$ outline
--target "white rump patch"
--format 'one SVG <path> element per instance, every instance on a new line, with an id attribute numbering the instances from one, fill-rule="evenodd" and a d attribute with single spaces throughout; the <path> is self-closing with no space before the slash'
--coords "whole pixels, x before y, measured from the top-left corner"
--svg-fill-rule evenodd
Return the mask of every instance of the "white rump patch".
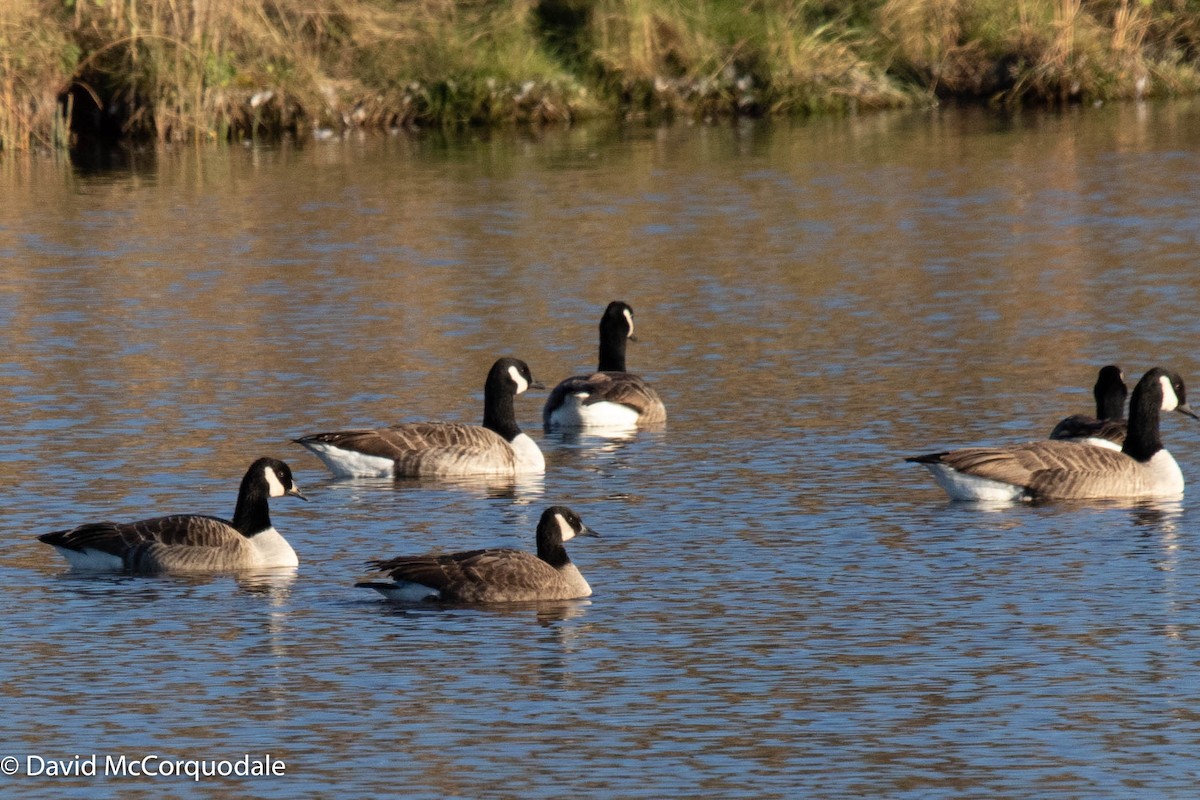
<path id="1" fill-rule="evenodd" d="M 628 324 L 629 329 L 627 334 L 627 338 L 631 338 L 634 333 L 634 323 L 632 313 L 627 307 L 623 312 Z"/>
<path id="2" fill-rule="evenodd" d="M 425 585 L 408 581 L 397 580 L 391 584 L 382 583 L 371 583 L 369 586 L 384 595 L 387 599 L 400 602 L 417 602 L 440 599 L 441 595 L 439 591 Z"/>
<path id="3" fill-rule="evenodd" d="M 588 396 L 585 392 L 564 396 L 563 403 L 551 412 L 549 422 L 552 427 L 607 429 L 636 429 L 640 414 L 630 406 L 603 401 L 591 404 L 583 403 Z"/>
<path id="4" fill-rule="evenodd" d="M 270 466 L 264 467 L 264 474 L 269 487 L 269 497 L 283 497 L 286 493 L 286 489 L 281 482 L 275 472 Z"/>
<path id="5" fill-rule="evenodd" d="M 1002 502 L 1020 499 L 1025 493 L 1024 487 L 962 473 L 942 464 L 923 464 L 931 473 L 937 482 L 953 500 L 979 502 Z"/>
<path id="6" fill-rule="evenodd" d="M 123 571 L 124 563 L 122 558 L 113 554 L 93 549 L 85 549 L 81 552 L 76 550 L 55 546 L 56 550 L 64 557 L 73 569 L 84 571 L 101 571 L 106 572 Z"/>
<path id="7" fill-rule="evenodd" d="M 351 449 L 340 448 L 325 442 L 310 441 L 302 444 L 320 459 L 335 476 L 344 478 L 363 477 L 393 477 L 395 464 L 393 459 L 365 454 Z"/>
<path id="8" fill-rule="evenodd" d="M 1159 377 L 1162 387 L 1163 400 L 1161 408 L 1166 411 L 1173 411 L 1178 407 L 1179 403 L 1178 398 L 1172 386 L 1171 381 L 1168 376 L 1163 375 Z"/>
<path id="9" fill-rule="evenodd" d="M 1078 439 L 1067 440 L 1069 441 L 1075 441 L 1092 446 L 1118 451 L 1122 451 L 1122 445 L 1107 439 L 1100 437 L 1085 437 Z"/>

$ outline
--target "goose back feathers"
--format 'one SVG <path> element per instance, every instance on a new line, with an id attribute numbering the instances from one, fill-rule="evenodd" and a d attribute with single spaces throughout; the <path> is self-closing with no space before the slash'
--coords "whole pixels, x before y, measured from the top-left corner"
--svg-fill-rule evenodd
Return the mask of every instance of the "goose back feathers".
<path id="1" fill-rule="evenodd" d="M 269 458 L 260 458 L 251 465 L 241 483 L 233 521 L 202 515 L 173 515 L 125 523 L 104 521 L 40 535 L 39 540 L 56 548 L 74 567 L 84 569 L 121 570 L 141 573 L 210 571 L 297 566 L 298 560 L 293 549 L 270 523 L 268 498 L 289 495 L 306 499 L 295 484 L 290 468 L 283 462 Z"/>
<path id="2" fill-rule="evenodd" d="M 1096 408 L 1096 416 L 1080 414 L 1069 416 L 1060 421 L 1049 435 L 1050 439 L 1084 442 L 1120 451 L 1126 435 L 1125 404 L 1128 392 L 1122 371 L 1118 366 L 1108 365 L 1101 369 L 1093 389 Z"/>
<path id="3" fill-rule="evenodd" d="M 469 475 L 500 475 L 537 474 L 545 471 L 544 457 L 534 441 L 520 430 L 515 418 L 514 397 L 530 388 L 542 388 L 534 380 L 527 364 L 517 359 L 501 358 L 490 368 L 484 389 L 484 416 L 482 426 L 457 423 L 433 422 L 404 424 L 388 427 L 313 434 L 294 440 L 316 455 L 336 475 L 343 477 L 439 477 Z"/>
<path id="4" fill-rule="evenodd" d="M 544 511 L 537 526 L 537 554 L 508 548 L 483 549 L 448 554 L 405 557 L 369 562 L 390 581 L 371 580 L 358 583 L 359 587 L 375 589 L 390 599 L 411 602 L 430 600 L 469 603 L 478 603 L 573 599 L 591 596 L 591 588 L 567 555 L 563 543 L 577 536 L 599 536 L 596 532 L 584 524 L 577 514 L 565 506 L 553 506 Z"/>
<path id="5" fill-rule="evenodd" d="M 1157 367 L 1147 372 L 1135 387 L 1131 401 L 1128 434 L 1120 451 L 1059 440 L 1046 440 L 1005 447 L 974 447 L 918 456 L 906 460 L 925 465 L 952 498 L 964 500 L 1146 498 L 1175 497 L 1183 492 L 1184 479 L 1176 461 L 1162 445 L 1159 429 L 1160 412 L 1173 410 L 1197 418 L 1186 402 L 1184 383 L 1178 375 Z"/>
<path id="6" fill-rule="evenodd" d="M 598 370 L 592 374 L 575 376 L 565 379 L 552 390 L 543 409 L 543 423 L 550 428 L 593 428 L 650 426 L 664 423 L 666 419 L 665 407 L 655 390 L 641 377 L 626 371 L 626 343 L 635 340 L 632 308 L 624 302 L 614 301 L 608 305 L 601 320 Z"/>

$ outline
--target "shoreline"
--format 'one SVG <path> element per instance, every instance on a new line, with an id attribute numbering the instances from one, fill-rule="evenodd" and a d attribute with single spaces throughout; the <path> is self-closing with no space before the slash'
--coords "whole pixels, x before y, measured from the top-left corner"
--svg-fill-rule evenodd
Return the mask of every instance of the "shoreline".
<path id="1" fill-rule="evenodd" d="M 930 106 L 949 99 L 1004 109 L 1197 94 L 1200 87 L 1200 20 L 1164 7 L 1128 1 L 1083 4 L 1078 0 L 957 3 L 950 0 L 875 0 L 833 4 L 802 0 L 675 2 L 663 0 L 522 0 L 509 3 L 432 0 L 391 5 L 355 0 L 317 0 L 300 11 L 257 0 L 189 6 L 130 0 L 106 4 L 0 0 L 0 41 L 8 54 L 0 64 L 0 151 L 64 150 L 82 141 L 212 142 L 336 135 L 351 130 L 451 129 L 561 125 L 596 119 L 663 121 L 842 114 L 866 110 Z"/>

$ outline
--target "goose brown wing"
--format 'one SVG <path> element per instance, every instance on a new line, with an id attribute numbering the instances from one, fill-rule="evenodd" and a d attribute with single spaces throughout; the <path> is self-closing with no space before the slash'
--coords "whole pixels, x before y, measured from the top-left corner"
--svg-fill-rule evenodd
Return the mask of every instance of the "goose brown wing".
<path id="1" fill-rule="evenodd" d="M 452 469 L 454 465 L 484 458 L 501 466 L 515 467 L 515 455 L 510 445 L 495 432 L 481 426 L 457 423 L 412 423 L 371 430 L 355 430 L 311 435 L 301 440 L 322 442 L 344 449 L 395 460 L 397 474 L 428 474 Z"/>
<path id="2" fill-rule="evenodd" d="M 1101 438 L 1119 445 L 1123 445 L 1127 430 L 1127 423 L 1123 420 L 1102 420 L 1086 415 L 1073 415 L 1060 421 L 1050 433 L 1049 438 L 1053 440 L 1068 439 Z"/>
<path id="3" fill-rule="evenodd" d="M 38 536 L 39 541 L 58 547 L 81 552 L 87 549 L 97 550 L 119 556 L 129 547 L 140 543 L 144 540 L 132 530 L 133 525 L 104 521 L 79 526 L 73 529 L 50 532 Z"/>
<path id="4" fill-rule="evenodd" d="M 1136 495 L 1145 484 L 1135 460 L 1119 451 L 1056 440 L 1046 440 L 1008 448 L 966 448 L 939 455 L 936 461 L 963 473 L 1027 488 L 1032 496 L 1050 499 L 1081 499 Z"/>
<path id="5" fill-rule="evenodd" d="M 659 396 L 640 376 L 625 372 L 597 372 L 590 375 L 570 377 L 556 386 L 547 401 L 546 408 L 551 409 L 562 404 L 564 396 L 587 393 L 584 406 L 602 402 L 610 402 L 627 406 L 637 411 L 641 422 L 652 423 L 665 421 L 666 415 L 665 408 Z"/>
<path id="6" fill-rule="evenodd" d="M 445 555 L 397 558 L 385 561 L 371 562 L 370 566 L 383 572 L 394 580 L 416 583 L 438 590 L 444 598 L 462 601 L 482 601 L 513 598 L 525 594 L 532 595 L 549 581 L 557 578 L 557 572 L 534 554 L 512 549 L 485 549 Z"/>
<path id="7" fill-rule="evenodd" d="M 227 547 L 233 542 L 244 540 L 243 536 L 227 522 L 218 518 L 198 515 L 174 515 L 126 523 L 103 522 L 84 524 L 73 529 L 41 535 L 39 539 L 46 543 L 79 551 L 91 549 L 118 555 L 132 548 L 149 544 L 170 546 Z"/>
<path id="8" fill-rule="evenodd" d="M 250 548 L 245 537 L 227 522 L 218 518 L 199 515 L 174 515 L 126 523 L 102 522 L 86 524 L 73 529 L 40 535 L 39 540 L 52 545 L 80 552 L 94 550 L 120 557 L 128 568 L 142 570 L 199 568 L 212 567 L 220 561 L 227 561 L 240 550 Z"/>
<path id="9" fill-rule="evenodd" d="M 453 583 L 462 579 L 461 570 L 453 556 L 422 556 L 404 557 L 368 562 L 368 566 L 385 574 L 394 580 L 416 583 L 441 591 Z"/>

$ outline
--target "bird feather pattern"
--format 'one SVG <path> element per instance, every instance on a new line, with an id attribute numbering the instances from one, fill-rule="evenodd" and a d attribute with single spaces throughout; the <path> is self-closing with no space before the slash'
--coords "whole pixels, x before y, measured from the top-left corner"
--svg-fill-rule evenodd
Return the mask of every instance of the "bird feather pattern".
<path id="1" fill-rule="evenodd" d="M 318 434 L 305 437 L 300 442 L 322 442 L 336 447 L 394 460 L 396 475 L 444 476 L 469 472 L 511 474 L 516 467 L 516 456 L 512 447 L 502 436 L 484 427 L 461 423 L 410 423 L 376 429 L 367 429 Z"/>
<path id="2" fill-rule="evenodd" d="M 252 561 L 255 557 L 254 548 L 243 534 L 220 518 L 198 515 L 173 515 L 129 523 L 101 522 L 84 524 L 73 529 L 45 534 L 38 538 L 45 543 L 79 552 L 90 550 L 106 553 L 122 559 L 127 569 L 143 572 L 214 569 L 227 564 Z"/>
<path id="3" fill-rule="evenodd" d="M 1026 488 L 1030 496 L 1048 499 L 1087 499 L 1148 496 L 1153 493 L 1145 478 L 1145 472 L 1139 462 L 1119 451 L 1056 440 L 1034 441 L 1017 447 L 973 447 L 912 459 L 921 463 L 940 464 L 966 474 Z"/>
<path id="4" fill-rule="evenodd" d="M 1070 416 L 1060 421 L 1051 432 L 1049 439 L 1063 440 L 1093 438 L 1103 439 L 1119 446 L 1123 445 L 1127 432 L 1127 422 L 1122 419 L 1098 419 L 1092 416 L 1079 414 Z"/>
<path id="5" fill-rule="evenodd" d="M 442 599 L 454 602 L 490 602 L 568 599 L 579 597 L 578 572 L 571 564 L 562 570 L 556 569 L 532 553 L 506 548 L 494 548 L 450 554 L 399 558 L 370 562 L 369 566 L 386 574 L 394 580 L 419 584 L 440 591 Z"/>
<path id="6" fill-rule="evenodd" d="M 638 375 L 626 372 L 599 371 L 588 375 L 574 376 L 566 379 L 554 388 L 546 403 L 546 409 L 558 408 L 568 395 L 587 394 L 584 405 L 608 402 L 627 406 L 638 412 L 640 424 L 651 424 L 664 422 L 666 418 L 665 407 L 658 394 Z"/>

